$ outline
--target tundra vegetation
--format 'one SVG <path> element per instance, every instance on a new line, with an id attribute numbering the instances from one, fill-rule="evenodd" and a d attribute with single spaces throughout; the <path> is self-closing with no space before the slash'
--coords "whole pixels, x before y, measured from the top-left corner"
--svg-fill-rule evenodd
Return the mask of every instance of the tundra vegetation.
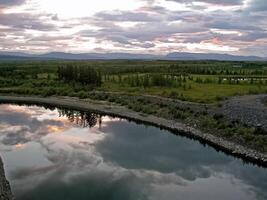
<path id="1" fill-rule="evenodd" d="M 212 112 L 203 104 L 193 108 L 190 106 L 181 106 L 180 101 L 188 101 L 198 103 L 210 104 L 214 107 L 220 107 L 222 101 L 232 96 L 238 95 L 267 93 L 267 62 L 240 62 L 206 61 L 144 61 L 122 60 L 115 60 L 113 61 L 12 61 L 0 62 L 0 93 L 7 95 L 34 95 L 46 97 L 49 96 L 62 96 L 77 97 L 81 99 L 86 99 L 99 100 L 128 107 L 130 109 L 141 113 L 144 115 L 153 115 L 173 120 L 179 121 L 213 134 L 265 153 L 267 152 L 267 132 L 256 127 L 251 127 L 244 124 L 237 120 L 233 121 L 227 119 L 220 113 Z"/>

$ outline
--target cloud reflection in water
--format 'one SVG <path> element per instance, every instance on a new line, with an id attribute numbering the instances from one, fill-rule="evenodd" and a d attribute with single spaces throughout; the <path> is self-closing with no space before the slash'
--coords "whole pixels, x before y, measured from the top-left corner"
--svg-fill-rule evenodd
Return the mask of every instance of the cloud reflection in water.
<path id="1" fill-rule="evenodd" d="M 266 170 L 242 163 L 241 160 L 220 153 L 209 147 L 204 147 L 198 142 L 176 136 L 157 128 L 140 125 L 116 118 L 104 117 L 96 114 L 56 109 L 52 111 L 40 107 L 29 106 L 0 105 L 0 147 L 9 179 L 17 200 L 37 199 L 153 199 L 267 199 L 267 175 Z"/>

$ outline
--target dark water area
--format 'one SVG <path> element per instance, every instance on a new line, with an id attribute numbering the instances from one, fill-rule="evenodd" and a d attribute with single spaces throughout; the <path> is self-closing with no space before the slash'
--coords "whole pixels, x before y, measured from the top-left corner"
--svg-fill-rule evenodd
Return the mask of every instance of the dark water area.
<path id="1" fill-rule="evenodd" d="M 5 164 L 5 170 L 15 196 L 17 200 L 86 200 L 90 199 L 105 200 L 150 200 L 214 200 L 262 200 L 267 199 L 267 169 L 250 164 L 245 164 L 242 160 L 217 151 L 211 147 L 203 145 L 199 142 L 175 135 L 165 130 L 132 122 L 122 119 L 90 113 L 58 109 L 46 109 L 42 107 L 1 104 L 0 109 L 0 153 Z"/>

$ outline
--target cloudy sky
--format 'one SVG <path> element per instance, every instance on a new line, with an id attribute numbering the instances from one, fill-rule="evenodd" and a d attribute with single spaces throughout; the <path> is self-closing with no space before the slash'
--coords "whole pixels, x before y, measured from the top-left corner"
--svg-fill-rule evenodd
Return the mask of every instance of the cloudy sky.
<path id="1" fill-rule="evenodd" d="M 119 52 L 165 54 L 175 51 L 227 53 L 239 55 L 255 55 L 267 57 L 267 0 L 261 0 L 146 0 L 0 0 L 0 51 L 18 51 L 36 53 L 55 51 L 61 51 L 77 53 L 82 52 Z"/>

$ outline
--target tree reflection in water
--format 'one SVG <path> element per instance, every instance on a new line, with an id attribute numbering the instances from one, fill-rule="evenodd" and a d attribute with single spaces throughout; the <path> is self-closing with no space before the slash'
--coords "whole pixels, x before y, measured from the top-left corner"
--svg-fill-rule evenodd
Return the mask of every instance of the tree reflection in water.
<path id="1" fill-rule="evenodd" d="M 97 125 L 98 123 L 99 127 L 101 127 L 102 121 L 102 115 L 94 113 L 88 112 L 76 111 L 65 109 L 58 109 L 59 115 L 59 117 L 67 117 L 70 122 L 73 123 L 74 123 L 84 128 L 86 127 L 90 127 L 91 128 Z"/>

